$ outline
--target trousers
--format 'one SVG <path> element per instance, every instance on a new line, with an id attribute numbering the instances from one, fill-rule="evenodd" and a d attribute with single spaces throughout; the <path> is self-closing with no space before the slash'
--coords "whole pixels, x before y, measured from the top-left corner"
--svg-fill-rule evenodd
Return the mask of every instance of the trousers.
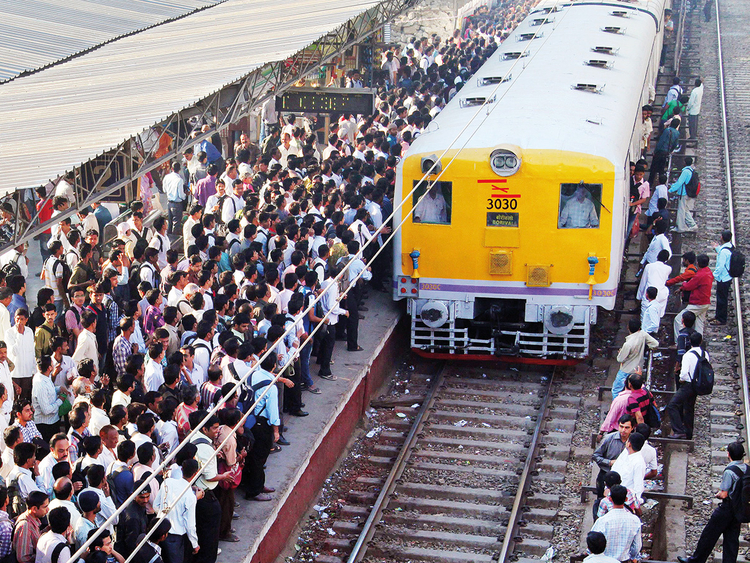
<path id="1" fill-rule="evenodd" d="M 653 156 L 651 168 L 649 176 L 649 185 L 654 186 L 658 185 L 654 182 L 658 179 L 659 174 L 664 172 L 666 165 L 667 165 L 669 156 L 667 152 L 663 151 L 655 151 Z"/>
<path id="2" fill-rule="evenodd" d="M 310 362 L 313 346 L 312 340 L 302 347 L 299 358 L 301 375 L 300 375 L 302 384 L 308 387 L 313 387 L 314 383 L 310 375 Z"/>
<path id="3" fill-rule="evenodd" d="M 164 563 L 190 563 L 192 556 L 192 549 L 188 550 L 188 546 L 192 547 L 186 535 L 180 535 L 169 533 L 165 541 L 161 543 L 162 553 Z"/>
<path id="4" fill-rule="evenodd" d="M 332 325 L 328 325 L 319 329 L 322 334 L 318 358 L 320 366 L 319 374 L 324 375 L 331 375 L 331 360 L 336 341 L 336 324 Z"/>
<path id="5" fill-rule="evenodd" d="M 692 215 L 692 212 L 694 208 L 696 198 L 692 198 L 684 195 L 679 197 L 676 221 L 676 229 L 681 232 L 688 231 L 693 231 L 697 229 L 697 225 Z"/>
<path id="6" fill-rule="evenodd" d="M 200 548 L 199 552 L 193 557 L 193 563 L 215 563 L 217 558 L 219 539 L 219 532 L 221 517 L 221 507 L 213 491 L 209 489 L 207 489 L 203 498 L 197 501 L 196 508 L 196 531 Z"/>
<path id="7" fill-rule="evenodd" d="M 716 311 L 715 315 L 716 319 L 723 323 L 727 323 L 729 290 L 731 285 L 731 280 L 724 282 L 717 282 L 716 287 Z"/>
<path id="8" fill-rule="evenodd" d="M 690 137 L 693 138 L 698 138 L 698 130 L 699 114 L 695 115 L 688 115 L 688 121 Z"/>
<path id="9" fill-rule="evenodd" d="M 688 558 L 689 563 L 705 563 L 713 550 L 719 538 L 723 534 L 722 563 L 736 563 L 739 549 L 739 537 L 741 529 L 741 524 L 734 516 L 729 500 L 724 500 L 714 511 L 702 532 L 693 554 Z"/>
<path id="10" fill-rule="evenodd" d="M 702 335 L 703 333 L 706 318 L 710 304 L 700 305 L 689 304 L 677 314 L 674 320 L 673 327 L 676 342 L 676 337 L 682 328 L 682 317 L 685 312 L 692 311 L 696 317 L 696 321 L 694 326 L 695 330 Z"/>
<path id="11" fill-rule="evenodd" d="M 168 201 L 168 215 L 169 223 L 168 232 L 172 235 L 176 230 L 179 234 L 179 230 L 184 212 L 185 208 L 185 200 L 178 202 Z"/>
<path id="12" fill-rule="evenodd" d="M 625 381 L 629 373 L 618 369 L 612 388 L 612 393 L 613 399 L 616 398 L 619 393 L 624 390 L 625 385 Z"/>
<path id="13" fill-rule="evenodd" d="M 694 415 L 695 404 L 697 396 L 691 383 L 682 382 L 679 388 L 673 396 L 666 409 L 669 415 L 670 422 L 673 432 L 677 434 L 685 434 L 688 440 L 693 438 Z"/>
<path id="14" fill-rule="evenodd" d="M 215 493 L 221 509 L 221 520 L 219 530 L 219 538 L 225 538 L 231 535 L 232 519 L 234 512 L 234 504 L 235 500 L 234 495 L 234 489 L 224 489 L 219 486 L 216 486 Z"/>
<path id="15" fill-rule="evenodd" d="M 359 305 L 361 298 L 361 290 L 355 285 L 349 292 L 347 296 L 347 303 L 346 307 L 349 314 L 347 321 L 347 346 L 348 350 L 356 350 L 358 346 Z"/>
<path id="16" fill-rule="evenodd" d="M 252 433 L 255 441 L 247 457 L 244 469 L 247 479 L 247 495 L 252 497 L 261 494 L 265 486 L 265 471 L 263 468 L 270 453 L 273 443 L 273 429 L 266 418 L 258 416 L 256 424 L 252 427 Z"/>

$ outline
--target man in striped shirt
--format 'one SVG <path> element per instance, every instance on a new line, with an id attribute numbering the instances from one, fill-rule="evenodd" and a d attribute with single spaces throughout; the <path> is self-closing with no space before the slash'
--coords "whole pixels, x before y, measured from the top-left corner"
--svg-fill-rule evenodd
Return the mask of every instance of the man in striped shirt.
<path id="1" fill-rule="evenodd" d="M 641 522 L 639 518 L 624 508 L 627 497 L 627 489 L 621 485 L 615 485 L 610 490 L 610 498 L 613 504 L 613 508 L 601 517 L 597 519 L 591 530 L 603 533 L 607 540 L 604 554 L 614 558 L 621 562 L 630 561 L 634 563 L 640 559 L 640 550 L 642 545 L 641 534 Z"/>
<path id="2" fill-rule="evenodd" d="M 36 549 L 41 533 L 41 519 L 46 516 L 49 508 L 49 498 L 44 492 L 38 491 L 32 491 L 27 498 L 27 510 L 19 516 L 16 522 L 15 532 L 13 536 L 13 546 L 15 550 L 18 563 L 34 563 L 36 556 Z"/>

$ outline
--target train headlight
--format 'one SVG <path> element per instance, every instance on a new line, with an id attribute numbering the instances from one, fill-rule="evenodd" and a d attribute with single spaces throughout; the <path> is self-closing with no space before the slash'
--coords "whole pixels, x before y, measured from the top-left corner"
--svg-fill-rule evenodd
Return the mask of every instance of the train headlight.
<path id="1" fill-rule="evenodd" d="M 447 307 L 443 302 L 437 301 L 429 301 L 421 308 L 420 317 L 424 324 L 431 328 L 437 328 L 445 324 L 449 319 L 449 312 Z"/>
<path id="2" fill-rule="evenodd" d="M 505 149 L 499 149 L 492 152 L 490 156 L 490 164 L 493 172 L 501 176 L 509 176 L 516 173 L 519 169 L 521 165 L 521 160 L 517 155 L 510 151 Z"/>

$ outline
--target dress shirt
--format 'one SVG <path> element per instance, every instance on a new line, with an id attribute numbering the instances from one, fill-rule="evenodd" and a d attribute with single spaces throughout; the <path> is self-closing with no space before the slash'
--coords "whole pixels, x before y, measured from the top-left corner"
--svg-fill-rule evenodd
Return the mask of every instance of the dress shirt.
<path id="1" fill-rule="evenodd" d="M 607 543 L 604 555 L 613 557 L 619 561 L 634 560 L 639 558 L 639 553 L 642 545 L 641 536 L 641 522 L 639 518 L 624 508 L 615 508 L 595 521 L 591 531 L 601 532 L 605 535 Z"/>
<path id="2" fill-rule="evenodd" d="M 99 436 L 100 429 L 110 424 L 110 419 L 105 411 L 92 405 L 91 408 L 91 415 L 88 430 L 92 436 Z"/>
<path id="3" fill-rule="evenodd" d="M 183 478 L 170 478 L 164 480 L 154 502 L 154 508 L 158 510 L 167 510 L 167 518 L 171 525 L 170 533 L 177 535 L 187 535 L 193 548 L 198 547 L 198 540 L 196 530 L 196 497 L 188 481 Z M 180 499 L 176 498 L 186 489 L 187 489 Z"/>
<path id="4" fill-rule="evenodd" d="M 655 300 L 651 300 L 642 305 L 642 330 L 650 334 L 654 334 L 658 332 L 661 317 L 660 312 L 660 304 Z"/>
<path id="5" fill-rule="evenodd" d="M 693 347 L 684 354 L 681 364 L 681 368 L 679 378 L 680 382 L 691 382 L 700 357 L 704 354 L 706 359 L 709 360 L 709 353 L 704 351 L 699 347 Z"/>
<path id="6" fill-rule="evenodd" d="M 159 269 L 163 270 L 168 264 L 166 257 L 166 253 L 172 247 L 169 239 L 167 236 L 157 232 L 152 238 L 148 246 L 158 250 L 158 255 L 157 264 Z"/>
<path id="7" fill-rule="evenodd" d="M 27 443 L 31 443 L 34 438 L 42 438 L 42 436 L 35 424 L 34 421 L 28 421 L 25 426 L 21 425 L 17 422 L 11 426 L 17 426 L 21 431 L 23 437 L 23 441 Z"/>
<path id="8" fill-rule="evenodd" d="M 275 384 L 270 384 L 274 377 L 271 373 L 261 368 L 259 368 L 253 372 L 251 379 L 251 385 L 254 386 L 259 383 L 268 381 L 270 385 L 259 389 L 255 391 L 254 402 L 258 401 L 254 411 L 256 417 L 265 417 L 270 425 L 277 426 L 281 424 L 279 415 L 278 396 L 278 390 Z M 267 389 L 269 390 L 264 397 L 260 398 Z"/>
<path id="9" fill-rule="evenodd" d="M 626 489 L 627 493 L 625 504 L 625 507 L 630 508 L 632 513 L 635 513 L 641 507 L 641 503 L 639 500 L 630 489 Z M 597 513 L 597 517 L 600 517 L 614 509 L 614 504 L 609 496 L 606 496 L 601 499 Z"/>
<path id="10" fill-rule="evenodd" d="M 92 530 L 96 529 L 97 527 L 96 523 L 91 521 L 86 518 L 80 518 L 74 526 L 71 521 L 71 524 L 74 533 L 75 545 L 76 550 L 84 545 L 88 538 L 88 533 Z"/>
<path id="11" fill-rule="evenodd" d="M 32 384 L 32 405 L 34 409 L 35 422 L 41 424 L 54 424 L 60 421 L 58 410 L 63 401 L 57 395 L 57 391 L 53 382 L 50 377 L 37 372 L 33 377 Z"/>
<path id="12" fill-rule="evenodd" d="M 691 93 L 688 100 L 686 108 L 688 115 L 699 115 L 701 110 L 702 100 L 704 88 L 703 83 L 699 86 L 694 88 Z"/>
<path id="13" fill-rule="evenodd" d="M 0 303 L 0 340 L 5 340 L 5 335 L 10 331 L 11 325 L 11 321 L 10 314 L 7 308 L 4 304 Z"/>
<path id="14" fill-rule="evenodd" d="M 163 374 L 163 368 L 161 364 L 148 357 L 144 375 L 144 385 L 147 391 L 158 391 L 159 387 L 165 382 Z"/>
<path id="15" fill-rule="evenodd" d="M 4 558 L 9 555 L 12 549 L 13 523 L 10 519 L 8 514 L 5 510 L 0 510 L 0 559 Z"/>
<path id="16" fill-rule="evenodd" d="M 214 479 L 218 474 L 218 468 L 215 454 L 215 450 L 208 437 L 204 433 L 200 432 L 193 436 L 191 440 L 197 447 L 196 459 L 198 460 L 201 467 L 201 475 L 195 483 L 198 487 L 204 490 L 214 490 L 217 486 L 219 481 L 209 481 L 206 479 Z"/>
<path id="17" fill-rule="evenodd" d="M 591 200 L 585 197 L 581 202 L 576 197 L 572 197 L 566 203 L 560 215 L 558 222 L 559 228 L 597 228 L 599 225 L 599 218 L 596 212 L 596 208 Z"/>
<path id="18" fill-rule="evenodd" d="M 600 427 L 600 432 L 608 433 L 618 429 L 619 424 L 618 422 L 621 415 L 626 413 L 629 400 L 633 390 L 625 389 L 618 394 L 618 395 L 612 402 L 609 410 L 605 418 Z"/>
<path id="19" fill-rule="evenodd" d="M 76 364 L 82 360 L 87 358 L 93 360 L 95 369 L 98 374 L 98 367 L 99 359 L 96 335 L 92 332 L 86 329 L 81 331 L 79 336 L 76 349 L 72 357 L 73 360 Z"/>
<path id="20" fill-rule="evenodd" d="M 5 338 L 8 353 L 8 357 L 13 363 L 15 367 L 11 373 L 11 377 L 16 378 L 28 378 L 32 377 L 36 369 L 35 352 L 35 343 L 33 331 L 27 326 L 26 326 L 22 335 L 15 326 L 10 330 L 6 331 Z M 8 393 L 11 400 L 12 388 Z"/>
<path id="21" fill-rule="evenodd" d="M 360 258 L 356 258 L 352 256 L 352 258 L 349 263 L 349 280 L 355 280 L 358 275 L 362 273 L 360 279 L 367 281 L 372 280 L 372 273 L 368 270 L 364 263 Z"/>
<path id="22" fill-rule="evenodd" d="M 63 355 L 60 362 L 58 362 L 54 355 L 51 356 L 53 371 L 61 364 L 61 368 L 59 373 L 55 377 L 54 383 L 56 388 L 68 387 L 78 375 L 77 367 L 70 356 Z"/>
<path id="23" fill-rule="evenodd" d="M 230 195 L 224 200 L 221 211 L 221 216 L 222 222 L 226 224 L 236 217 L 237 212 L 244 208 L 244 201 L 241 197 L 234 195 Z"/>
<path id="24" fill-rule="evenodd" d="M 121 391 L 122 390 L 117 389 L 113 394 L 112 402 L 112 406 L 118 405 L 122 405 L 127 408 L 132 402 L 132 398 L 128 395 Z"/>
<path id="25" fill-rule="evenodd" d="M 360 243 L 360 248 L 365 246 L 369 242 L 372 237 L 372 235 L 366 225 L 361 220 L 357 219 L 350 225 L 349 229 L 354 235 L 354 240 Z"/>
<path id="26" fill-rule="evenodd" d="M 170 202 L 181 202 L 185 200 L 184 179 L 178 172 L 171 172 L 165 176 L 162 181 L 162 186 Z"/>
<path id="27" fill-rule="evenodd" d="M 41 523 L 39 519 L 33 516 L 27 511 L 18 516 L 15 526 L 15 531 L 13 535 L 13 546 L 14 546 L 18 563 L 34 563 L 37 546 L 39 542 L 40 536 Z"/>
<path id="28" fill-rule="evenodd" d="M 13 294 L 11 301 L 8 307 L 8 309 L 10 316 L 10 321 L 11 325 L 15 325 L 15 312 L 19 309 L 24 309 L 28 310 L 28 305 L 26 301 L 25 297 L 18 294 Z"/>
<path id="29" fill-rule="evenodd" d="M 162 423 L 157 427 L 160 439 L 160 445 L 165 443 L 169 445 L 169 452 L 173 451 L 179 443 L 177 424 L 174 420 L 160 422 Z"/>
<path id="30" fill-rule="evenodd" d="M 657 261 L 659 252 L 664 249 L 668 250 L 671 258 L 672 253 L 670 244 L 665 234 L 662 233 L 655 236 L 650 243 L 646 252 L 640 264 L 648 264 Z"/>
<path id="31" fill-rule="evenodd" d="M 212 195 L 216 194 L 216 176 L 207 176 L 197 182 L 194 189 L 195 190 L 194 194 L 199 204 L 205 208 L 208 198 Z"/>
<path id="32" fill-rule="evenodd" d="M 584 558 L 583 563 L 619 563 L 618 559 L 602 554 L 591 554 Z"/>
<path id="33" fill-rule="evenodd" d="M 59 552 L 58 563 L 66 563 L 70 560 L 72 553 L 68 544 L 66 537 L 50 530 L 42 534 L 37 545 L 36 552 L 35 563 L 51 563 L 53 552 L 59 543 L 65 544 L 65 547 Z"/>
<path id="34" fill-rule="evenodd" d="M 7 361 L 0 363 L 0 381 L 5 387 L 7 395 L 7 399 L 1 408 L 0 415 L 4 416 L 9 422 L 12 411 L 14 401 L 15 391 L 13 385 L 11 374 L 8 367 Z"/>
<path id="35" fill-rule="evenodd" d="M 119 376 L 124 374 L 128 358 L 132 355 L 132 350 L 133 350 L 131 342 L 121 334 L 115 338 L 112 352 L 114 364 L 118 375 Z"/>
<path id="36" fill-rule="evenodd" d="M 604 437 L 599 446 L 594 452 L 592 456 L 593 461 L 598 465 L 600 469 L 606 472 L 611 471 L 611 466 L 609 462 L 616 459 L 622 452 L 625 448 L 625 444 L 622 440 L 618 431 L 614 431 Z"/>
<path id="37" fill-rule="evenodd" d="M 210 356 L 211 344 L 202 339 L 196 338 L 192 343 L 194 350 L 194 363 L 195 367 L 199 368 L 200 377 L 198 382 L 194 378 L 192 383 L 200 387 L 207 379 L 207 373 L 210 363 Z M 198 346 L 198 344 L 202 344 L 203 346 Z M 204 346 L 209 347 L 207 349 Z"/>
<path id="38" fill-rule="evenodd" d="M 679 132 L 674 127 L 667 127 L 659 137 L 655 149 L 657 152 L 666 153 L 672 152 L 676 148 L 679 138 Z"/>
<path id="39" fill-rule="evenodd" d="M 618 457 L 611 469 L 619 474 L 621 478 L 621 484 L 627 488 L 632 490 L 640 500 L 644 490 L 644 486 L 643 479 L 646 472 L 646 465 L 642 455 L 640 452 L 629 453 L 626 448 Z"/>
<path id="40" fill-rule="evenodd" d="M 19 495 L 25 500 L 28 496 L 30 492 L 40 490 L 33 478 L 31 470 L 21 467 L 15 466 L 11 472 L 8 479 L 9 483 L 17 479 Z"/>
<path id="41" fill-rule="evenodd" d="M 729 266 L 731 255 L 732 246 L 731 242 L 728 242 L 716 247 L 717 257 L 716 264 L 713 273 L 714 279 L 718 282 L 724 282 L 731 281 L 731 277 L 729 274 Z"/>
<path id="42" fill-rule="evenodd" d="M 336 325 L 340 315 L 345 315 L 346 311 L 339 306 L 339 294 L 338 283 L 331 278 L 328 278 L 321 283 L 321 288 L 323 292 L 320 302 L 324 315 L 330 312 L 330 315 L 327 317 L 331 326 Z"/>
<path id="43" fill-rule="evenodd" d="M 652 471 L 658 471 L 658 465 L 657 454 L 656 449 L 652 446 L 646 441 L 640 453 L 643 457 L 644 461 L 646 465 L 646 474 Z"/>
<path id="44" fill-rule="evenodd" d="M 65 508 L 69 513 L 71 518 L 70 523 L 71 527 L 75 529 L 76 526 L 81 518 L 81 514 L 75 504 L 69 500 L 61 500 L 56 498 L 51 500 L 49 506 L 49 511 L 53 510 L 54 508 L 61 507 Z"/>
<path id="45" fill-rule="evenodd" d="M 52 470 L 55 464 L 59 462 L 52 454 L 48 454 L 39 462 L 38 469 L 38 475 L 36 479 L 36 483 L 39 489 L 43 491 L 51 497 L 53 492 L 54 479 L 52 475 Z M 62 461 L 69 461 L 67 458 Z"/>
<path id="46" fill-rule="evenodd" d="M 0 476 L 7 484 L 8 480 L 8 477 L 12 470 L 16 467 L 14 463 L 13 450 L 10 448 L 6 447 L 3 451 L 0 457 L 2 462 L 2 468 L 0 468 Z"/>
<path id="47" fill-rule="evenodd" d="M 643 330 L 640 330 L 635 333 L 629 334 L 619 351 L 617 357 L 617 361 L 620 362 L 620 370 L 629 373 L 635 372 L 636 368 L 641 367 L 646 344 L 651 349 L 655 349 L 658 345 L 658 341 Z"/>

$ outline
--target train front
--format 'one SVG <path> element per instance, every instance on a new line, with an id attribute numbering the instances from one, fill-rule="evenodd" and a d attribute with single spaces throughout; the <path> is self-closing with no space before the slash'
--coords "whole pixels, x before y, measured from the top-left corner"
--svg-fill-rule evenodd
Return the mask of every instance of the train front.
<path id="1" fill-rule="evenodd" d="M 497 146 L 484 149 L 451 150 L 439 158 L 440 153 L 424 152 L 410 154 L 401 165 L 397 181 L 396 201 L 404 201 L 400 217 L 407 217 L 395 245 L 393 292 L 395 299 L 407 299 L 411 323 L 411 346 L 420 353 L 475 359 L 510 355 L 521 361 L 574 361 L 588 355 L 590 327 L 597 319 L 597 306 L 613 309 L 620 263 L 612 264 L 613 246 L 612 233 L 622 231 L 622 221 L 613 217 L 615 168 L 608 160 L 590 155 L 547 150 L 524 150 L 516 146 Z M 439 159 L 430 176 L 424 174 Z"/>

